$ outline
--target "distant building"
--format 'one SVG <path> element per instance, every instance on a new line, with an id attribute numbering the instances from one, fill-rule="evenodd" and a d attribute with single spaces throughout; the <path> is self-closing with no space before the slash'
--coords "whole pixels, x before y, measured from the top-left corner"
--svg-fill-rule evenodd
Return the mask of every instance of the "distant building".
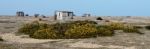
<path id="1" fill-rule="evenodd" d="M 40 14 L 34 14 L 34 17 L 37 17 L 35 18 L 39 17 Z"/>
<path id="2" fill-rule="evenodd" d="M 83 17 L 90 17 L 92 15 L 90 14 L 83 14 L 82 18 Z"/>
<path id="3" fill-rule="evenodd" d="M 55 20 L 64 20 L 73 19 L 74 13 L 70 11 L 55 11 Z"/>
<path id="4" fill-rule="evenodd" d="M 29 16 L 29 14 L 25 14 L 25 16 Z"/>
<path id="5" fill-rule="evenodd" d="M 41 18 L 46 18 L 46 16 L 44 15 L 40 15 L 43 17 Z"/>
<path id="6" fill-rule="evenodd" d="M 18 11 L 17 13 L 16 11 L 16 16 L 22 16 L 23 17 L 25 15 L 23 11 Z"/>

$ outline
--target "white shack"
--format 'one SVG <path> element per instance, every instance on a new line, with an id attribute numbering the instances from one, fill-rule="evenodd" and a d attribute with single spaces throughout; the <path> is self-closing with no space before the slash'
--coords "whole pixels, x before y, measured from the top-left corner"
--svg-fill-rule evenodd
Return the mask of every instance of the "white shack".
<path id="1" fill-rule="evenodd" d="M 66 20 L 73 19 L 74 13 L 71 11 L 55 11 L 55 20 Z"/>

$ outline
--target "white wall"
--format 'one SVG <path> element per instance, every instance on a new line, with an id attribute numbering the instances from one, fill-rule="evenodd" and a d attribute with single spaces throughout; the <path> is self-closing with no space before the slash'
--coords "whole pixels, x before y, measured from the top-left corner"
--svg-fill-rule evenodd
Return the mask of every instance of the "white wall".
<path id="1" fill-rule="evenodd" d="M 63 20 L 63 15 L 62 14 L 64 13 L 60 12 L 56 12 L 57 16 L 57 20 Z"/>

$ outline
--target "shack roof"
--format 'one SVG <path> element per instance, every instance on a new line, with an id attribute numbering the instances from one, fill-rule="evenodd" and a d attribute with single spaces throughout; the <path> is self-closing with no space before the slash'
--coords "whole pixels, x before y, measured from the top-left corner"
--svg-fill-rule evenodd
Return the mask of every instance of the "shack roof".
<path id="1" fill-rule="evenodd" d="M 55 12 L 59 12 L 70 13 L 74 13 L 71 11 L 57 11 Z"/>

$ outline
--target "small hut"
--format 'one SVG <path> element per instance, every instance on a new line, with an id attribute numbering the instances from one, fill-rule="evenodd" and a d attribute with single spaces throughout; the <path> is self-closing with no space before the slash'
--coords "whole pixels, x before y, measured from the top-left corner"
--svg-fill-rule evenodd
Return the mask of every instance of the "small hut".
<path id="1" fill-rule="evenodd" d="M 74 13 L 70 11 L 56 11 L 55 14 L 55 20 L 64 20 L 73 19 Z"/>
<path id="2" fill-rule="evenodd" d="M 83 14 L 82 18 L 83 17 L 90 17 L 92 15 L 90 14 Z"/>
<path id="3" fill-rule="evenodd" d="M 35 19 L 36 18 L 39 17 L 40 14 L 34 14 Z"/>
<path id="4" fill-rule="evenodd" d="M 19 16 L 24 17 L 24 15 L 25 15 L 23 11 L 18 11 L 17 13 L 16 11 L 16 16 Z"/>

